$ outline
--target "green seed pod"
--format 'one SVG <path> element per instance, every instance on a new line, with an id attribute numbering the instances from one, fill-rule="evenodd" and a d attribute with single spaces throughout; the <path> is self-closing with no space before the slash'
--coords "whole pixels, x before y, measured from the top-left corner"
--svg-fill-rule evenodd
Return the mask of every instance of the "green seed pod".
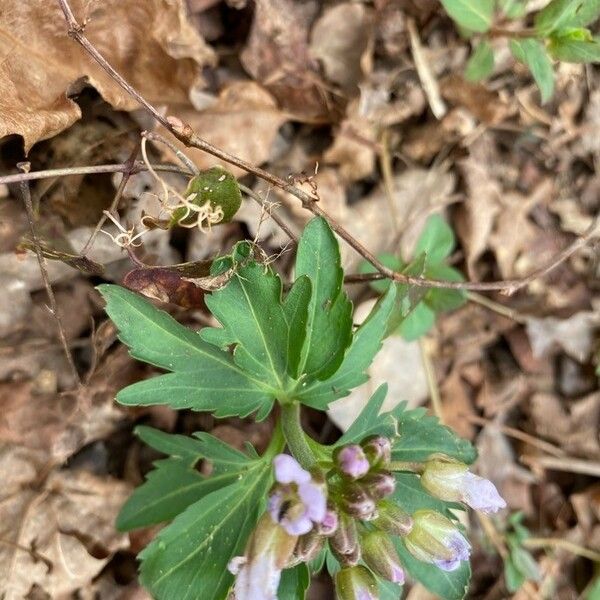
<path id="1" fill-rule="evenodd" d="M 212 225 L 230 222 L 240 207 L 242 198 L 240 189 L 234 176 L 222 167 L 213 167 L 198 174 L 191 179 L 183 196 L 193 206 L 189 207 L 181 206 L 174 211 L 171 217 L 170 225 L 194 226 L 200 218 L 200 225 Z M 200 207 L 209 203 L 208 211 L 217 216 L 223 214 L 218 220 L 207 219 L 204 214 L 193 209 L 193 207 Z"/>

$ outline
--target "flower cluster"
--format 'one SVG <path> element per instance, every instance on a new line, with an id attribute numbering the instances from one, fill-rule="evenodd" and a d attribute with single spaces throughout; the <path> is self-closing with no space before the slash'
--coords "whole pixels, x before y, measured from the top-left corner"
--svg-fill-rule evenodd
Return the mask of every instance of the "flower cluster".
<path id="1" fill-rule="evenodd" d="M 302 468 L 292 456 L 281 454 L 273 459 L 275 484 L 269 495 L 267 509 L 247 545 L 245 556 L 232 559 L 229 568 L 236 576 L 232 598 L 236 600 L 276 600 L 281 571 L 301 562 L 307 562 L 317 557 L 326 544 L 341 567 L 334 578 L 338 600 L 374 600 L 378 598 L 377 577 L 399 584 L 404 583 L 405 575 L 396 547 L 399 536 L 408 551 L 418 560 L 432 564 L 445 571 L 453 571 L 470 558 L 470 544 L 452 520 L 434 510 L 418 510 L 411 515 L 402 508 L 402 498 L 396 496 L 394 470 L 409 470 L 420 474 L 422 487 L 432 495 L 446 501 L 459 501 L 483 512 L 495 512 L 506 505 L 491 482 L 469 472 L 467 465 L 444 455 L 434 455 L 422 464 L 393 463 L 391 441 L 381 436 L 373 436 L 357 444 L 346 445 L 335 449 L 330 463 L 321 463 L 310 472 Z"/>

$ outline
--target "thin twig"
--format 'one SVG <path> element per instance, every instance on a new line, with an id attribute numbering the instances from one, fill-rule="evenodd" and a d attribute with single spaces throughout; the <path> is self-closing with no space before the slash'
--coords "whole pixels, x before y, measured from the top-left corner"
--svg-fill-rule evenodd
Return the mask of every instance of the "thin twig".
<path id="1" fill-rule="evenodd" d="M 196 148 L 205 152 L 258 177 L 296 197 L 302 203 L 303 207 L 315 215 L 324 218 L 338 235 L 377 269 L 382 274 L 395 281 L 421 287 L 485 291 L 500 290 L 509 295 L 548 273 L 567 259 L 596 235 L 596 230 L 576 241 L 548 264 L 522 279 L 507 280 L 487 282 L 451 282 L 408 276 L 388 268 L 379 261 L 375 255 L 366 248 L 318 205 L 318 199 L 283 179 L 261 168 L 251 164 L 211 144 L 197 135 L 190 126 L 176 117 L 165 117 L 119 74 L 87 38 L 84 34 L 84 27 L 78 23 L 67 0 L 58 0 L 68 26 L 68 35 L 78 42 L 99 65 L 130 95 L 134 98 L 164 127 L 186 146 Z"/>
<path id="2" fill-rule="evenodd" d="M 474 292 L 469 292 L 467 297 L 471 301 L 481 305 L 490 310 L 510 319 L 523 324 L 527 322 L 527 318 L 511 308 Z"/>
<path id="3" fill-rule="evenodd" d="M 377 273 L 369 273 L 357 274 L 357 273 L 345 275 L 344 279 L 344 283 L 349 284 L 365 283 L 387 279 L 389 278 L 385 275 L 379 272 Z"/>
<path id="4" fill-rule="evenodd" d="M 0 183 L 5 185 L 50 178 L 74 175 L 86 175 L 116 173 L 129 173 L 132 175 L 148 170 L 147 166 L 141 161 L 136 161 L 132 167 L 125 163 L 110 164 L 89 166 L 62 168 L 37 171 L 32 172 L 0 176 Z M 157 171 L 172 172 L 188 176 L 192 174 L 174 165 L 164 164 L 152 166 Z"/>
<path id="5" fill-rule="evenodd" d="M 423 366 L 425 370 L 426 378 L 429 390 L 432 408 L 434 413 L 439 420 L 441 424 L 445 424 L 445 420 L 438 383 L 435 371 L 429 352 L 427 341 L 425 338 L 420 338 L 419 344 Z"/>
<path id="6" fill-rule="evenodd" d="M 522 456 L 521 461 L 529 466 L 536 467 L 540 467 L 544 469 L 575 473 L 589 475 L 595 477 L 600 477 L 600 463 L 595 461 L 590 461 L 568 457 L 532 456 Z"/>
<path id="7" fill-rule="evenodd" d="M 594 551 L 564 539 L 558 538 L 535 538 L 528 538 L 523 541 L 523 546 L 532 549 L 552 547 L 555 547 L 563 549 L 573 554 L 587 558 L 592 561 L 600 563 L 600 553 Z"/>
<path id="8" fill-rule="evenodd" d="M 35 224 L 33 206 L 28 182 L 20 182 L 20 190 L 25 207 L 30 228 L 32 240 L 37 258 L 41 275 L 47 294 L 50 306 L 48 307 L 56 322 L 62 347 L 73 376 L 78 386 L 81 386 L 81 380 L 73 359 L 64 328 L 57 308 L 56 299 L 50 283 L 45 261 L 37 235 Z M 24 171 L 27 171 L 31 164 L 26 162 L 16 165 Z"/>
<path id="9" fill-rule="evenodd" d="M 547 453 L 557 457 L 564 457 L 565 453 L 562 449 L 550 443 L 535 437 L 520 430 L 507 426 L 498 424 L 488 419 L 470 414 L 462 414 L 461 416 L 471 423 L 479 425 L 492 427 L 497 429 L 506 435 L 515 439 L 522 441 Z"/>
<path id="10" fill-rule="evenodd" d="M 166 146 L 173 152 L 181 163 L 192 173 L 196 175 L 200 172 L 195 163 L 169 140 L 168 140 L 163 136 L 155 132 L 144 131 L 141 135 L 151 141 L 157 142 Z"/>
<path id="11" fill-rule="evenodd" d="M 426 59 L 425 54 L 415 23 L 414 19 L 408 18 L 407 25 L 413 58 L 416 70 L 433 114 L 438 120 L 444 117 L 447 111 L 447 108 L 441 96 L 438 84 Z"/>
<path id="12" fill-rule="evenodd" d="M 135 158 L 138 151 L 137 147 L 135 147 L 126 163 L 131 168 L 124 172 L 108 212 L 112 214 L 116 211 L 123 194 L 126 186 L 131 176 L 135 162 Z M 106 221 L 107 216 L 103 213 L 95 228 L 80 253 L 81 256 L 85 256 L 93 244 L 94 241 Z"/>

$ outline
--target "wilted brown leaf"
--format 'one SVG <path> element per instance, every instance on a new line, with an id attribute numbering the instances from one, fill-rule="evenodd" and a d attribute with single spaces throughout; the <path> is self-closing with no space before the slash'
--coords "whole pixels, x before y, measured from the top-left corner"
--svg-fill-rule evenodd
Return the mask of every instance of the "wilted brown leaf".
<path id="1" fill-rule="evenodd" d="M 38 140 L 48 138 L 65 129 L 81 116 L 79 107 L 65 96 L 85 80 L 94 86 L 107 101 L 119 110 L 134 110 L 139 105 L 111 79 L 67 34 L 66 22 L 57 2 L 3 0 L 0 10 L 0 136 L 15 134 L 23 136 L 26 152 Z M 198 68 L 214 63 L 214 54 L 187 21 L 184 0 L 150 0 L 142 3 L 119 0 L 107 0 L 97 3 L 86 0 L 76 0 L 71 3 L 80 23 L 87 19 L 86 36 L 124 77 L 152 102 L 159 104 L 185 101 L 192 86 L 199 84 Z"/>
<path id="2" fill-rule="evenodd" d="M 257 165 L 265 162 L 269 157 L 278 129 L 288 119 L 277 107 L 275 99 L 262 87 L 256 83 L 247 81 L 236 81 L 228 84 L 222 89 L 215 103 L 207 109 L 199 111 L 187 107 L 175 106 L 170 108 L 171 112 L 188 124 L 208 142 L 245 160 Z M 220 164 L 238 176 L 246 172 L 217 159 L 200 150 L 191 148 L 184 150 L 201 170 Z"/>

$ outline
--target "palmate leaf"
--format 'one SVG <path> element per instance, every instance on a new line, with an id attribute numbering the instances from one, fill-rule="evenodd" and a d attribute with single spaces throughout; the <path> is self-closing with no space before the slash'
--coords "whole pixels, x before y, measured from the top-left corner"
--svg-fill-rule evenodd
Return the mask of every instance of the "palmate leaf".
<path id="1" fill-rule="evenodd" d="M 311 292 L 310 280 L 306 277 L 298 278 L 284 303 L 282 299 L 282 280 L 267 266 L 251 260 L 237 264 L 235 256 L 250 252 L 248 243 L 241 242 L 234 250 L 233 258 L 220 261 L 218 268 L 223 269 L 234 268 L 234 274 L 225 286 L 205 298 L 207 306 L 222 325 L 222 329 L 204 328 L 200 336 L 206 341 L 223 345 L 236 344 L 233 361 L 246 372 L 278 390 L 286 390 L 288 377 L 296 375 L 302 346 L 306 332 L 307 311 Z"/>
<path id="2" fill-rule="evenodd" d="M 442 453 L 466 463 L 472 463 L 476 457 L 476 450 L 467 440 L 463 440 L 448 428 L 440 424 L 437 418 L 427 415 L 424 409 L 407 410 L 405 402 L 400 403 L 391 411 L 380 413 L 387 391 L 385 383 L 377 389 L 352 425 L 335 445 L 341 445 L 358 442 L 370 435 L 378 434 L 391 438 L 393 443 L 392 458 L 396 461 L 423 461 L 433 454 Z"/>
<path id="3" fill-rule="evenodd" d="M 234 578 L 226 568 L 231 557 L 242 553 L 247 539 L 255 525 L 260 511 L 264 504 L 263 500 L 265 491 L 269 486 L 272 478 L 270 463 L 259 459 L 235 483 L 211 493 L 191 505 L 172 522 L 170 526 L 162 530 L 153 541 L 139 556 L 142 562 L 141 571 L 141 582 L 156 599 L 201 600 L 223 600 Z"/>
<path id="4" fill-rule="evenodd" d="M 362 325 L 355 332 L 350 346 L 345 353 L 342 364 L 332 376 L 323 381 L 314 381 L 300 387 L 295 397 L 303 403 L 323 411 L 331 401 L 347 395 L 351 389 L 365 382 L 368 378 L 365 372 L 380 348 L 385 333 L 388 320 L 393 307 L 396 294 L 396 286 L 391 286 L 383 297 L 382 296 Z"/>
<path id="5" fill-rule="evenodd" d="M 343 289 L 343 274 L 338 242 L 326 221 L 318 217 L 311 220 L 305 228 L 298 247 L 295 269 L 297 277 L 310 277 L 312 284 L 312 293 L 308 310 L 307 332 L 302 349 L 299 372 L 320 379 L 325 379 L 334 373 L 340 365 L 351 339 L 352 325 L 352 306 Z"/>
<path id="6" fill-rule="evenodd" d="M 163 453 L 169 454 L 170 458 L 154 462 L 155 469 L 149 473 L 144 484 L 137 488 L 121 510 L 117 520 L 117 529 L 124 531 L 152 525 L 171 520 L 192 504 L 211 492 L 234 483 L 244 471 L 253 466 L 253 460 L 209 434 L 203 433 L 197 434 L 197 439 L 191 437 L 165 433 L 149 427 L 139 426 L 136 430 L 136 434 L 149 445 Z M 203 476 L 194 468 L 199 459 L 210 459 L 213 473 L 209 479 Z"/>
<path id="7" fill-rule="evenodd" d="M 154 307 L 151 303 L 135 293 L 115 285 L 102 285 L 98 288 L 107 302 L 106 310 L 118 329 L 120 340 L 130 347 L 132 357 L 174 372 L 137 383 L 122 390 L 117 395 L 117 400 L 123 404 L 140 405 L 167 404 L 173 407 L 215 411 L 215 416 L 246 415 L 257 410 L 262 417 L 267 414 L 274 401 L 273 390 L 259 379 L 243 371 L 233 360 L 231 355 L 202 340 L 198 334 L 184 327 L 165 312 Z"/>

